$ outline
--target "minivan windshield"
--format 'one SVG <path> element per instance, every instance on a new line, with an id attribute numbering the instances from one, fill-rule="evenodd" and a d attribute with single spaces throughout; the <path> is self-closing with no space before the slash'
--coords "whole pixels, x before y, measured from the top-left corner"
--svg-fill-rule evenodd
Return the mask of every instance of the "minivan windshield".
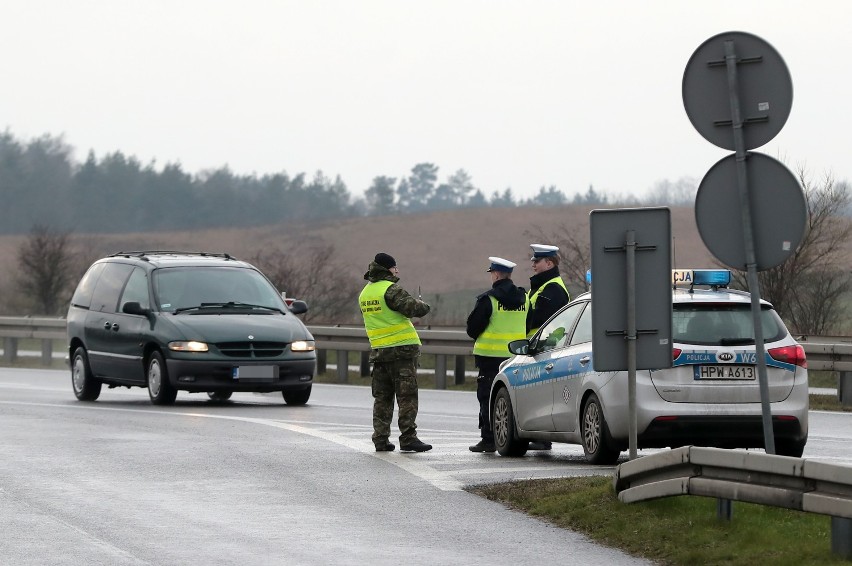
<path id="1" fill-rule="evenodd" d="M 750 304 L 692 304 L 674 304 L 672 325 L 674 342 L 702 345 L 726 346 L 754 344 L 753 319 Z M 761 319 L 764 342 L 774 342 L 787 336 L 787 330 L 777 313 L 771 307 L 763 306 L 761 310 Z"/>
<path id="2" fill-rule="evenodd" d="M 284 312 L 287 310 L 283 300 L 275 288 L 258 272 L 252 269 L 233 267 L 204 267 L 194 266 L 183 268 L 163 268 L 155 270 L 153 278 L 156 303 L 161 311 L 172 312 L 208 306 L 254 307 Z"/>

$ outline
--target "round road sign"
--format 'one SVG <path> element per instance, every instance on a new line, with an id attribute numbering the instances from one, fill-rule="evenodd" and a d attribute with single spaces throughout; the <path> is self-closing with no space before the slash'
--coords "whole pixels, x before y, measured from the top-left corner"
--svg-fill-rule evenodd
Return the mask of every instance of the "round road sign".
<path id="1" fill-rule="evenodd" d="M 748 152 L 747 157 L 747 179 L 755 257 L 758 271 L 770 269 L 781 264 L 794 252 L 801 242 L 806 228 L 807 210 L 804 194 L 795 176 L 778 160 L 760 153 Z M 720 261 L 731 268 L 743 271 L 747 269 L 745 252 L 743 219 L 738 185 L 736 155 L 730 155 L 717 162 L 708 172 L 700 183 L 695 202 L 695 216 L 701 238 L 712 254 Z"/>
<path id="2" fill-rule="evenodd" d="M 731 99 L 726 58 L 726 42 L 732 42 L 737 64 L 736 80 L 745 149 L 755 149 L 769 142 L 784 126 L 791 110 L 793 93 L 791 76 L 781 55 L 765 40 L 746 32 L 727 32 L 712 37 L 704 42 L 692 55 L 685 69 L 682 85 L 682 97 L 687 114 L 693 125 L 704 138 L 721 148 L 736 151 L 732 121 Z"/>

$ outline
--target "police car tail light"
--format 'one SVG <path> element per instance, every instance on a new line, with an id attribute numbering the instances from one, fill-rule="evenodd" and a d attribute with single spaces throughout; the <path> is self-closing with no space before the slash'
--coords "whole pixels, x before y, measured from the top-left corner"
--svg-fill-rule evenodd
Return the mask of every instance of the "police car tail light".
<path id="1" fill-rule="evenodd" d="M 672 357 L 673 361 L 675 360 L 681 355 L 682 351 L 681 349 L 677 348 L 673 348 L 672 353 Z"/>
<path id="2" fill-rule="evenodd" d="M 807 368 L 807 362 L 805 353 L 803 347 L 797 344 L 798 345 L 792 345 L 769 349 L 767 353 L 775 360 Z"/>

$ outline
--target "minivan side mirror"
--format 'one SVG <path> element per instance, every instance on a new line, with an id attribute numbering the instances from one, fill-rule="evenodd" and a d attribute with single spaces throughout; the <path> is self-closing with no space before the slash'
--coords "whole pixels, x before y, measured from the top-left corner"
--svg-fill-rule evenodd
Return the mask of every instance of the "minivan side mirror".
<path id="1" fill-rule="evenodd" d="M 294 314 L 302 314 L 308 311 L 308 306 L 306 302 L 301 300 L 295 300 L 289 307 L 290 311 Z"/>
<path id="2" fill-rule="evenodd" d="M 508 344 L 508 348 L 511 353 L 518 355 L 528 355 L 529 347 L 529 341 L 526 339 L 521 339 L 513 341 Z"/>
<path id="3" fill-rule="evenodd" d="M 122 313 L 128 314 L 146 316 L 150 314 L 151 310 L 146 308 L 142 307 L 139 302 L 133 301 L 125 303 L 122 307 Z"/>

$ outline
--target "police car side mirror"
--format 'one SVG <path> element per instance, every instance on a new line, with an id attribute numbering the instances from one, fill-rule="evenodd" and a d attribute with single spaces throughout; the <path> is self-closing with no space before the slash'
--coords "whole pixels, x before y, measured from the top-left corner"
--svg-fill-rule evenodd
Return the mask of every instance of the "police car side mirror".
<path id="1" fill-rule="evenodd" d="M 529 340 L 524 339 L 512 341 L 508 344 L 508 348 L 511 353 L 518 355 L 527 355 L 529 348 Z"/>

